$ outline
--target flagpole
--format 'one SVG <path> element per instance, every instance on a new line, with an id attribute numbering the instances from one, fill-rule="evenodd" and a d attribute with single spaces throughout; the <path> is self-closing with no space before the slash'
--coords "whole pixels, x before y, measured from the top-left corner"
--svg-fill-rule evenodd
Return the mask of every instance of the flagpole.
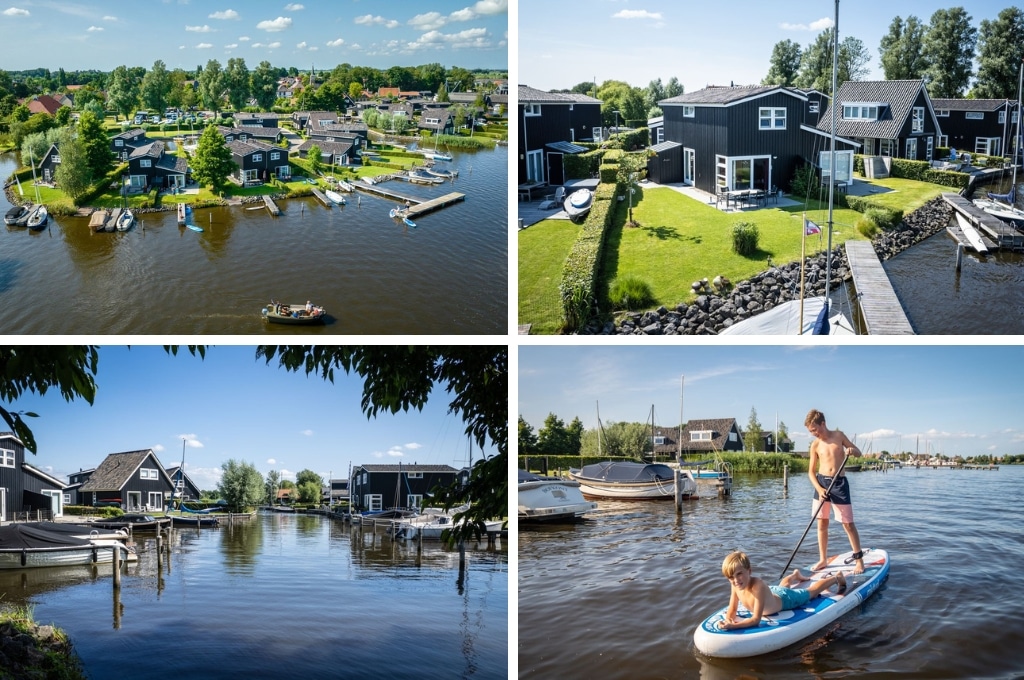
<path id="1" fill-rule="evenodd" d="M 804 267 L 805 263 L 805 249 L 807 226 L 806 213 L 803 213 L 802 232 L 801 257 L 800 278 L 800 329 L 798 334 L 802 335 L 804 326 L 803 313 L 804 315 L 804 299 L 805 271 Z"/>

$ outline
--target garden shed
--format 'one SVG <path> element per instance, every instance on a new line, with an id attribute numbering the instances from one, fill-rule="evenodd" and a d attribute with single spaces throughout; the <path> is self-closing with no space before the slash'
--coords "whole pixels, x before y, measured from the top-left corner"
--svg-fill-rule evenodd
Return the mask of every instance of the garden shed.
<path id="1" fill-rule="evenodd" d="M 649 158 L 647 166 L 649 180 L 658 184 L 683 183 L 682 143 L 671 141 L 667 141 L 650 147 L 654 155 Z"/>

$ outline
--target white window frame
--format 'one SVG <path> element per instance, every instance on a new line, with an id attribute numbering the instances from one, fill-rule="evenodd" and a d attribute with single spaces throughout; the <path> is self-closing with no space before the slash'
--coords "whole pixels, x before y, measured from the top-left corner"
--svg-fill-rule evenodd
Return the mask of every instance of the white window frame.
<path id="1" fill-rule="evenodd" d="M 652 442 L 655 446 L 659 445 L 663 445 L 666 443 L 665 440 L 666 438 L 663 436 L 652 436 Z"/>
<path id="2" fill-rule="evenodd" d="M 423 479 L 423 472 L 406 472 L 406 479 Z"/>
<path id="3" fill-rule="evenodd" d="M 814 114 L 819 113 L 820 109 L 820 102 L 816 101 L 808 101 L 808 112 Z"/>
<path id="4" fill-rule="evenodd" d="M 159 474 L 158 470 L 150 468 L 140 468 L 140 479 L 159 479 Z"/>
<path id="5" fill-rule="evenodd" d="M 280 156 L 280 152 L 272 152 L 270 155 L 270 160 L 279 160 Z"/>
<path id="6" fill-rule="evenodd" d="M 713 438 L 713 432 L 708 430 L 702 431 L 690 431 L 690 442 L 699 441 L 711 441 Z"/>
<path id="7" fill-rule="evenodd" d="M 244 171 L 243 177 L 243 181 L 247 182 L 250 181 L 258 181 L 258 169 L 250 169 Z"/>
<path id="8" fill-rule="evenodd" d="M 966 111 L 965 114 L 965 120 L 984 120 L 984 112 L 978 111 Z"/>
<path id="9" fill-rule="evenodd" d="M 948 135 L 939 135 L 938 140 L 938 146 L 943 147 L 948 147 Z"/>
<path id="10" fill-rule="evenodd" d="M 853 166 L 853 159 L 854 153 L 851 149 L 850 150 L 835 151 L 837 170 L 834 177 L 834 182 L 848 182 L 852 181 Z M 831 167 L 831 151 L 819 151 L 819 164 L 823 177 L 828 177 L 832 176 Z"/>
<path id="11" fill-rule="evenodd" d="M 382 494 L 366 494 L 364 497 L 364 504 L 366 507 L 367 511 L 379 511 L 383 509 L 382 504 Z"/>
<path id="12" fill-rule="evenodd" d="M 162 509 L 164 500 L 163 493 L 158 491 L 156 492 L 152 491 L 148 493 L 148 505 L 151 509 L 154 508 L 158 508 Z"/>
<path id="13" fill-rule="evenodd" d="M 878 119 L 879 114 L 883 107 L 883 104 L 876 102 L 848 102 L 843 105 L 843 114 L 842 116 L 844 120 L 859 120 L 874 121 Z"/>
<path id="14" fill-rule="evenodd" d="M 541 105 L 536 103 L 524 103 L 524 116 L 538 116 L 542 115 Z"/>
<path id="15" fill-rule="evenodd" d="M 543 166 L 543 150 L 535 150 L 526 152 L 527 180 L 538 182 L 544 181 Z"/>
<path id="16" fill-rule="evenodd" d="M 905 153 L 904 158 L 912 160 L 916 160 L 917 156 L 917 138 L 907 138 L 905 145 Z M 911 153 L 911 149 L 913 149 L 913 153 Z"/>
<path id="17" fill-rule="evenodd" d="M 406 499 L 406 503 L 405 507 L 410 509 L 415 508 L 420 508 L 422 504 L 423 500 L 423 494 L 408 494 Z"/>
<path id="18" fill-rule="evenodd" d="M 913 107 L 912 112 L 912 132 L 916 133 L 920 133 L 924 132 L 925 107 Z"/>
<path id="19" fill-rule="evenodd" d="M 1001 140 L 999 137 L 976 137 L 975 154 L 991 155 L 995 156 L 1000 155 L 999 149 Z"/>
<path id="20" fill-rule="evenodd" d="M 1005 122 L 1005 118 L 1006 110 L 1001 108 L 998 112 L 998 124 L 1004 124 Z"/>
<path id="21" fill-rule="evenodd" d="M 759 107 L 759 120 L 758 129 L 763 131 L 772 130 L 785 130 L 787 126 L 787 109 L 783 107 Z"/>
<path id="22" fill-rule="evenodd" d="M 683 165 L 684 175 L 684 183 L 691 185 L 694 185 L 695 169 L 695 150 L 693 149 L 684 147 L 683 152 L 683 157 L 684 161 Z"/>
<path id="23" fill-rule="evenodd" d="M 695 106 L 688 105 L 684 105 L 682 108 L 682 116 L 686 118 L 695 118 Z"/>
<path id="24" fill-rule="evenodd" d="M 262 155 L 261 153 L 257 153 L 252 155 L 252 161 L 255 162 L 262 162 Z"/>
<path id="25" fill-rule="evenodd" d="M 121 147 L 125 144 L 124 143 L 123 139 L 115 139 L 114 142 L 115 147 Z"/>
<path id="26" fill-rule="evenodd" d="M 16 452 L 12 449 L 0 449 L 0 467 L 16 468 Z"/>
<path id="27" fill-rule="evenodd" d="M 141 159 L 140 163 L 140 167 L 143 168 L 148 168 L 152 167 L 152 163 L 151 159 Z"/>
<path id="28" fill-rule="evenodd" d="M 926 160 L 930 162 L 933 158 L 934 146 L 934 140 L 932 136 L 928 136 L 926 139 Z"/>
<path id="29" fill-rule="evenodd" d="M 936 117 L 949 117 L 950 113 L 948 109 L 936 109 L 935 112 Z"/>

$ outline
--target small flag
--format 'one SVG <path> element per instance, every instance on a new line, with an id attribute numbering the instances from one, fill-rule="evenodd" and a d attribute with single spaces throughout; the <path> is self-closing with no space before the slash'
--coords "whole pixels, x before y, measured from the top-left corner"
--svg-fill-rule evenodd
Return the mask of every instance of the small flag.
<path id="1" fill-rule="evenodd" d="M 806 235 L 821 234 L 821 228 L 816 224 L 804 218 L 804 231 Z"/>

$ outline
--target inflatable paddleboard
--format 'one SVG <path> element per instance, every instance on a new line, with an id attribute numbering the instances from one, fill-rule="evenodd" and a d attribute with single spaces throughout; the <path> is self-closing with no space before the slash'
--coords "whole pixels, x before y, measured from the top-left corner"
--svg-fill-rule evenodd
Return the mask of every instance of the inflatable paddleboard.
<path id="1" fill-rule="evenodd" d="M 186 224 L 187 228 L 196 232 L 203 232 L 204 230 L 203 228 L 190 224 Z"/>
<path id="2" fill-rule="evenodd" d="M 852 574 L 854 563 L 846 564 L 845 560 L 852 555 L 852 551 L 832 558 L 824 569 L 812 572 L 810 567 L 801 568 L 802 574 L 812 574 L 812 581 L 824 578 L 841 571 L 847 580 L 847 591 L 840 595 L 834 586 L 798 609 L 781 611 L 769 616 L 763 616 L 757 627 L 721 631 L 718 625 L 727 611 L 725 607 L 705 619 L 694 632 L 694 643 L 699 652 L 711 657 L 728 658 L 750 657 L 778 650 L 813 634 L 855 607 L 872 595 L 886 578 L 889 570 L 889 557 L 886 551 L 879 549 L 864 549 L 865 573 L 857 575 Z M 740 604 L 738 617 L 749 617 L 750 613 Z M 805 582 L 794 587 L 806 587 L 809 582 Z"/>

